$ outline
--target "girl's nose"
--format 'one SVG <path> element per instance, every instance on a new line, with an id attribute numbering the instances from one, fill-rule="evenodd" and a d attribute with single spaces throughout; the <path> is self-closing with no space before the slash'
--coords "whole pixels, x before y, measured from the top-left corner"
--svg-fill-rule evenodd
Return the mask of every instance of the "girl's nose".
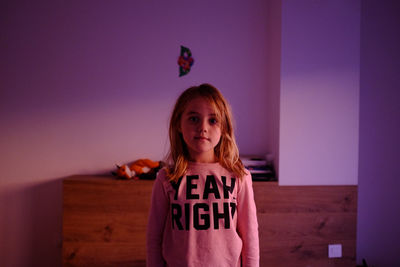
<path id="1" fill-rule="evenodd" d="M 207 132 L 207 120 L 201 120 L 199 124 L 199 129 L 198 127 L 199 132 Z"/>

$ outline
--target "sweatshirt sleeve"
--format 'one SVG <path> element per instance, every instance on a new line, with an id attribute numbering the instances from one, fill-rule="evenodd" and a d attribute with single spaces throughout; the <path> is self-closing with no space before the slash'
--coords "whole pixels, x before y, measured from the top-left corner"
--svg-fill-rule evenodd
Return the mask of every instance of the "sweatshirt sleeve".
<path id="1" fill-rule="evenodd" d="M 152 189 L 151 205 L 150 208 L 146 235 L 147 265 L 149 267 L 158 267 L 165 266 L 165 262 L 162 256 L 162 247 L 164 227 L 169 207 L 169 202 L 168 197 L 165 191 L 163 184 L 166 179 L 166 175 L 165 170 L 161 170 L 158 174 Z"/>
<path id="2" fill-rule="evenodd" d="M 242 267 L 259 267 L 259 243 L 258 228 L 257 213 L 254 198 L 251 175 L 248 173 L 241 182 L 241 185 L 238 192 L 238 201 L 237 208 L 238 220 L 237 224 L 238 228 L 238 232 L 242 239 L 243 244 L 242 253 Z"/>

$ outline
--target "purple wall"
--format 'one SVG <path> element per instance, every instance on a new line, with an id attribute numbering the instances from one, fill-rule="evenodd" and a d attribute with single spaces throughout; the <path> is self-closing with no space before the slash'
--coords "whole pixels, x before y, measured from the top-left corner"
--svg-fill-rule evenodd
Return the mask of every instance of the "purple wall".
<path id="1" fill-rule="evenodd" d="M 357 185 L 358 157 L 359 84 L 360 22 L 360 0 L 334 0 L 316 1 L 302 0 L 282 1 L 282 24 L 280 114 L 279 157 L 279 185 Z"/>
<path id="2" fill-rule="evenodd" d="M 220 89 L 232 104 L 237 124 L 237 137 L 241 153 L 272 153 L 279 156 L 277 144 L 281 135 L 278 128 L 280 87 L 281 17 L 279 0 L 260 1 L 239 1 L 227 2 L 205 1 L 197 2 L 175 1 L 171 4 L 164 1 L 76 1 L 40 3 L 4 1 L 0 4 L 0 25 L 1 31 L 0 120 L 2 124 L 0 135 L 1 158 L 0 189 L 0 266 L 58 266 L 61 259 L 61 178 L 73 174 L 104 172 L 110 170 L 116 161 L 122 163 L 141 157 L 160 159 L 167 150 L 167 120 L 175 97 L 186 87 L 203 82 L 212 82 Z M 397 154 L 400 150 L 398 141 L 399 93 L 399 6 L 394 2 L 362 0 L 361 20 L 361 70 L 359 176 L 358 261 L 365 257 L 372 265 L 391 266 L 398 262 L 397 258 L 400 219 L 394 208 L 398 201 L 399 176 Z M 315 49 L 307 50 L 303 39 L 294 36 L 289 48 L 283 46 L 283 52 L 298 53 L 303 48 L 311 54 L 304 62 L 318 63 L 318 53 L 329 52 L 330 59 L 350 67 L 349 80 L 339 72 L 341 64 L 331 65 L 326 60 L 324 66 L 333 66 L 323 78 L 341 77 L 338 87 L 354 82 L 355 62 L 358 47 L 355 27 L 359 18 L 359 1 L 312 1 L 318 11 L 325 10 L 333 23 L 332 36 L 319 26 L 327 40 L 333 36 L 342 37 L 334 45 L 315 38 Z M 191 48 L 196 61 L 191 73 L 179 79 L 176 62 L 181 43 Z M 303 7 L 299 1 L 284 1 L 295 13 L 286 20 L 294 25 L 307 25 L 307 20 L 297 21 L 296 16 Z M 337 49 L 341 51 L 350 47 L 348 57 L 335 57 Z M 313 70 L 306 66 L 301 73 L 295 75 L 310 75 Z M 302 32 L 311 36 L 314 29 L 305 27 Z M 351 105 L 358 101 L 349 101 L 353 117 L 356 113 Z M 354 84 L 349 87 L 352 94 L 357 92 Z M 335 12 L 323 6 L 333 4 Z M 307 85 L 316 80 L 301 79 Z M 347 11 L 343 17 L 332 16 Z M 343 98 L 334 94 L 337 103 Z M 290 73 L 286 67 L 284 78 Z M 352 177 L 349 183 L 358 183 Z M 346 100 L 351 99 L 343 92 Z M 351 6 L 356 9 L 342 9 Z"/>
<path id="3" fill-rule="evenodd" d="M 269 0 L 268 3 L 266 16 L 267 22 L 267 59 L 268 57 L 266 74 L 267 78 L 267 97 L 265 105 L 267 109 L 266 112 L 266 117 L 265 121 L 267 126 L 267 134 L 268 138 L 265 139 L 267 143 L 268 152 L 272 158 L 277 174 L 279 174 L 279 142 L 280 102 L 280 89 L 281 67 L 281 9 L 282 5 L 281 0 Z"/>
<path id="4" fill-rule="evenodd" d="M 269 149 L 266 140 L 268 126 L 265 122 L 267 91 L 267 36 L 266 1 L 111 1 L 2 1 L 0 8 L 1 47 L 0 106 L 0 118 L 2 125 L 0 136 L 1 157 L 0 192 L 0 266 L 56 266 L 60 263 L 61 229 L 61 178 L 67 175 L 104 172 L 112 169 L 115 163 L 124 163 L 138 158 L 147 157 L 157 160 L 161 159 L 167 150 L 167 121 L 174 101 L 182 90 L 194 84 L 209 82 L 217 86 L 232 104 L 237 126 L 237 140 L 242 153 L 267 153 Z M 192 50 L 195 61 L 192 72 L 179 79 L 177 63 L 180 45 L 188 46 Z"/>
<path id="5" fill-rule="evenodd" d="M 400 262 L 400 226 L 400 211 L 398 206 L 400 202 L 399 190 L 400 186 L 399 156 L 400 146 L 400 106 L 399 102 L 400 96 L 400 5 L 398 1 L 364 0 L 362 4 L 361 35 L 360 126 L 359 173 L 359 183 L 357 239 L 357 260 L 359 264 L 364 257 L 369 266 L 389 267 L 399 266 Z"/>

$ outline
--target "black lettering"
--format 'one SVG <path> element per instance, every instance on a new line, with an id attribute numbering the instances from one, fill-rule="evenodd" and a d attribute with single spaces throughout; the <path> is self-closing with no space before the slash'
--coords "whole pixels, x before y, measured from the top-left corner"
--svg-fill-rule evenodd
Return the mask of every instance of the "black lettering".
<path id="1" fill-rule="evenodd" d="M 192 181 L 194 180 L 198 180 L 199 178 L 199 176 L 197 175 L 193 175 L 189 176 L 188 174 L 187 179 L 187 186 L 186 195 L 186 199 L 199 199 L 199 195 L 197 194 L 192 194 L 192 189 L 196 189 L 197 188 L 197 184 L 193 184 Z"/>
<path id="2" fill-rule="evenodd" d="M 190 208 L 189 203 L 185 203 L 185 226 L 186 228 L 184 229 L 189 230 L 190 216 Z"/>
<path id="3" fill-rule="evenodd" d="M 224 225 L 225 229 L 229 229 L 230 227 L 229 208 L 229 203 L 223 203 L 223 207 L 224 211 L 223 213 L 219 213 L 218 210 L 218 203 L 213 203 L 213 211 L 214 225 L 214 229 L 219 229 L 219 219 L 224 219 Z"/>
<path id="4" fill-rule="evenodd" d="M 233 220 L 234 216 L 236 209 L 236 203 L 232 203 L 234 202 L 230 203 L 231 209 L 231 216 Z"/>
<path id="5" fill-rule="evenodd" d="M 179 230 L 183 230 L 183 227 L 180 221 L 180 219 L 182 216 L 182 210 L 180 205 L 175 203 L 173 203 L 171 204 L 172 220 L 172 228 L 175 229 L 174 225 L 174 221 L 175 222 Z"/>
<path id="6" fill-rule="evenodd" d="M 217 184 L 213 175 L 207 175 L 206 181 L 205 183 L 205 187 L 203 195 L 203 199 L 208 199 L 209 194 L 212 193 L 214 194 L 215 199 L 221 199 Z"/>
<path id="7" fill-rule="evenodd" d="M 175 190 L 174 200 L 177 200 L 178 192 L 182 179 L 182 177 L 180 177 L 178 181 L 176 182 L 178 183 L 172 182 L 171 183 L 171 184 Z"/>
<path id="8" fill-rule="evenodd" d="M 232 195 L 235 185 L 236 178 L 231 178 L 231 186 L 227 186 L 226 182 L 226 178 L 225 176 L 221 176 L 221 177 L 223 184 L 224 198 L 227 199 L 229 198 L 229 191 Z"/>
<path id="9" fill-rule="evenodd" d="M 194 228 L 197 230 L 206 230 L 210 228 L 210 217 L 208 213 L 205 213 L 200 215 L 199 213 L 199 209 L 201 208 L 205 211 L 209 211 L 209 206 L 205 203 L 198 203 L 193 206 L 193 213 L 194 219 L 193 217 Z M 202 224 L 200 224 L 200 218 L 202 219 L 204 223 Z"/>

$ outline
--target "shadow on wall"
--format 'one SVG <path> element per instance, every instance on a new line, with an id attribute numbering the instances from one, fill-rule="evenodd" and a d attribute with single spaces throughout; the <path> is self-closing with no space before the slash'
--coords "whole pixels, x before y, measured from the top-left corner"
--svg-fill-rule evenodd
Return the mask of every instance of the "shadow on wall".
<path id="1" fill-rule="evenodd" d="M 1 237 L 0 266 L 61 266 L 62 244 L 62 182 L 63 178 L 55 178 L 48 182 L 36 184 L 16 189 L 8 188 L 0 191 L 0 200 L 2 204 L 0 215 L 0 231 Z M 25 251 L 25 255 L 21 255 L 21 251 Z"/>

